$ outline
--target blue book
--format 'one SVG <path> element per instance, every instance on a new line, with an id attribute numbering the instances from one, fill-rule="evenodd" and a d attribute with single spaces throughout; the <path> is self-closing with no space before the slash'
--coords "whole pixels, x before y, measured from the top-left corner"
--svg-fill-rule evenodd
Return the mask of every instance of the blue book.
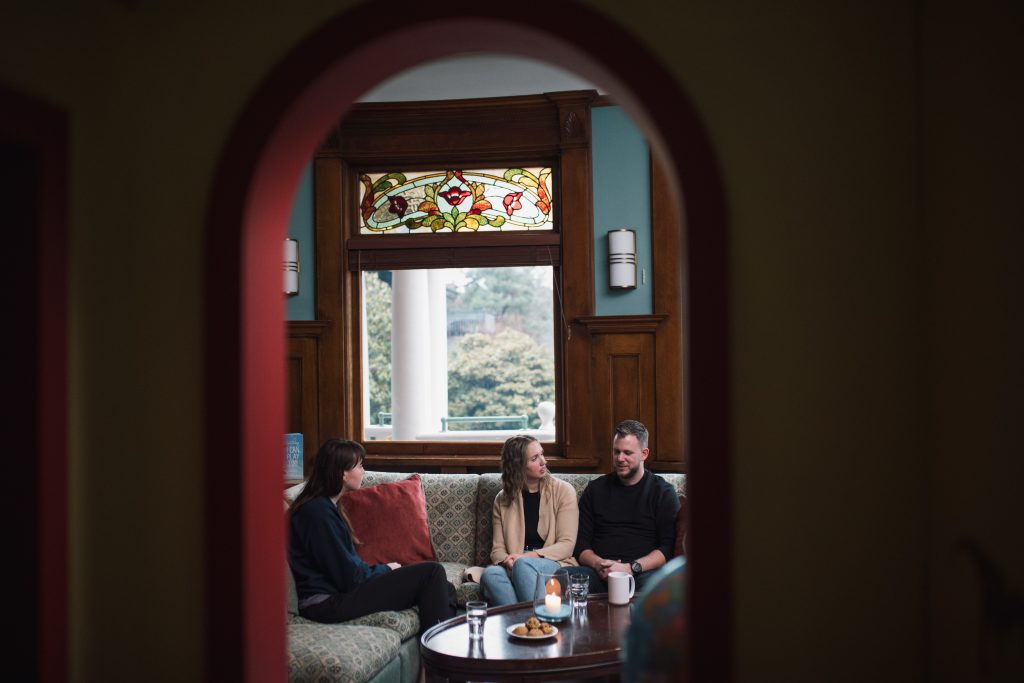
<path id="1" fill-rule="evenodd" d="M 285 455 L 284 476 L 285 480 L 302 480 L 304 476 L 303 447 L 303 435 L 300 433 L 289 433 L 285 435 Z"/>

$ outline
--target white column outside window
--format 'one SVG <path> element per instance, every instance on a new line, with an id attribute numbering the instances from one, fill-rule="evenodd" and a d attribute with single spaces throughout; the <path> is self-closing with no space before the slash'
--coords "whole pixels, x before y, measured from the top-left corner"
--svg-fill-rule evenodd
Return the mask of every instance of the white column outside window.
<path id="1" fill-rule="evenodd" d="M 430 365 L 431 396 L 429 417 L 431 426 L 426 430 L 432 432 L 441 430 L 441 418 L 448 416 L 447 338 L 447 303 L 446 284 L 449 276 L 445 270 L 433 269 L 428 271 Z"/>
<path id="2" fill-rule="evenodd" d="M 428 292 L 428 271 L 422 270 L 394 270 L 392 278 L 392 365 L 391 372 L 392 394 L 392 439 L 397 440 L 414 440 L 418 434 L 438 429 L 440 425 L 432 426 L 430 407 L 432 403 L 431 380 L 431 345 L 429 341 L 430 311 Z"/>

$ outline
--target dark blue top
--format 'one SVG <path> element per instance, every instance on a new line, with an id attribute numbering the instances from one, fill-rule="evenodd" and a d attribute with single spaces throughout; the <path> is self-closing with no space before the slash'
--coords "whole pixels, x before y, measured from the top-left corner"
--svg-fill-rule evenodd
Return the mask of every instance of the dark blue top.
<path id="1" fill-rule="evenodd" d="M 574 555 L 578 558 L 583 551 L 589 549 L 602 558 L 629 563 L 659 548 L 667 559 L 671 557 L 674 546 L 676 517 L 680 504 L 675 488 L 661 477 L 646 469 L 642 480 L 631 486 L 625 486 L 614 472 L 590 481 L 579 500 L 579 525 Z"/>
<path id="2" fill-rule="evenodd" d="M 346 593 L 367 580 L 391 570 L 386 564 L 367 565 L 356 552 L 351 532 L 335 505 L 327 496 L 320 496 L 307 502 L 291 513 L 290 521 L 289 562 L 295 581 L 299 601 L 312 595 Z"/>

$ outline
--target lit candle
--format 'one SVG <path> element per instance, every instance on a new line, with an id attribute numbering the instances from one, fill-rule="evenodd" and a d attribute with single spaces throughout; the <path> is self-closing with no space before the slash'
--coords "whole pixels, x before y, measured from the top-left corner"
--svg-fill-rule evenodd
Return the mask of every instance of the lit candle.
<path id="1" fill-rule="evenodd" d="M 545 608 L 549 614 L 556 614 L 560 613 L 561 599 L 560 595 L 550 593 L 545 596 Z"/>

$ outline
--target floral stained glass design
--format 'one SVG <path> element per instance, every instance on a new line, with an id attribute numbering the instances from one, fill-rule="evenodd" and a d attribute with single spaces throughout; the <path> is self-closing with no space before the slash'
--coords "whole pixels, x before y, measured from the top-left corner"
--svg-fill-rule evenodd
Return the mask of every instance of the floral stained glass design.
<path id="1" fill-rule="evenodd" d="M 360 208 L 362 234 L 395 234 L 475 231 L 527 231 L 552 230 L 551 168 L 536 168 L 431 171 L 408 174 L 394 172 L 360 175 L 363 187 Z"/>

